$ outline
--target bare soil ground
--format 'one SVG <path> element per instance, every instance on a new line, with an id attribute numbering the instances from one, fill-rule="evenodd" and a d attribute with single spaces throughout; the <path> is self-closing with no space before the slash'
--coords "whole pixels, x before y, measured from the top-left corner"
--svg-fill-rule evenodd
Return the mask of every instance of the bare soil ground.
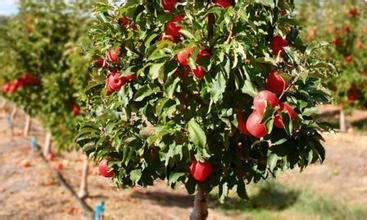
<path id="1" fill-rule="evenodd" d="M 21 137 L 11 138 L 4 113 L 0 118 L 0 207 L 0 220 L 47 219 L 59 220 L 64 219 L 86 219 L 75 200 L 59 185 L 46 164 L 36 155 L 31 152 L 29 140 Z M 314 165 L 302 172 L 292 171 L 283 174 L 277 181 L 283 184 L 307 190 L 335 200 L 362 207 L 367 204 L 367 157 L 367 135 L 360 133 L 334 134 L 325 134 L 327 158 L 323 165 Z M 90 196 L 86 201 L 92 207 L 103 200 L 106 206 L 105 219 L 112 219 L 156 220 L 165 219 L 187 219 L 191 211 L 193 197 L 187 195 L 184 188 L 179 187 L 175 191 L 167 187 L 164 182 L 158 182 L 154 187 L 116 190 L 112 181 L 98 176 L 95 164 L 91 164 L 90 175 L 88 180 Z M 66 179 L 77 192 L 82 166 L 82 154 L 77 152 L 57 154 L 56 159 L 49 164 L 54 167 L 59 163 L 66 165 L 62 172 Z M 238 211 L 224 212 L 212 204 L 209 219 L 245 219 L 243 213 Z M 42 144 L 43 138 L 43 132 L 34 120 L 32 127 L 31 135 L 36 135 Z M 24 118 L 23 114 L 17 114 L 15 123 L 21 125 L 14 128 L 16 134 L 20 134 L 19 130 L 23 124 Z"/>

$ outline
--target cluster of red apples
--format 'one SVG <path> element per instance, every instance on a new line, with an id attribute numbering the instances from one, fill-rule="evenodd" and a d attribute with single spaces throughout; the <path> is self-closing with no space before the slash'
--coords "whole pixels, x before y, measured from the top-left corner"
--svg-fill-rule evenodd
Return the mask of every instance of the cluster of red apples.
<path id="1" fill-rule="evenodd" d="M 273 108 L 277 108 L 279 109 L 274 118 L 274 125 L 278 128 L 283 129 L 285 126 L 280 112 L 287 112 L 291 120 L 295 119 L 297 115 L 292 106 L 285 102 L 284 103 L 280 102 L 277 96 L 283 94 L 288 87 L 286 82 L 276 71 L 272 71 L 268 76 L 266 80 L 267 90 L 262 90 L 254 97 L 253 102 L 253 107 L 254 111 L 248 116 L 247 120 L 245 120 L 241 111 L 237 111 L 238 127 L 241 132 L 246 135 L 251 135 L 257 138 L 261 138 L 267 135 L 268 132 L 264 123 L 262 123 L 263 115 L 268 105 Z"/>
<path id="2" fill-rule="evenodd" d="M 21 88 L 28 84 L 33 84 L 38 85 L 36 84 L 41 84 L 41 81 L 33 76 L 27 73 L 23 73 L 22 76 L 17 79 L 13 80 L 12 82 L 6 83 L 3 85 L 2 90 L 5 93 L 10 93 L 8 94 L 14 93 L 20 88 Z"/>

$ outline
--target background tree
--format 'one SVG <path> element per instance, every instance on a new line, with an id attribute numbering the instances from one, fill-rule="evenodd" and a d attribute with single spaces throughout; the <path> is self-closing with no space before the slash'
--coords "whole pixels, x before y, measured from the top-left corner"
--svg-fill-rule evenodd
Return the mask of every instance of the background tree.
<path id="1" fill-rule="evenodd" d="M 71 150 L 77 147 L 73 141 L 80 112 L 79 93 L 85 86 L 89 78 L 88 74 L 87 60 L 79 46 L 90 20 L 90 13 L 92 1 L 71 1 L 67 3 L 63 1 L 35 0 L 22 0 L 19 4 L 19 13 L 10 19 L 8 24 L 2 28 L 5 34 L 1 36 L 1 62 L 7 66 L 6 70 L 2 71 L 1 76 L 3 83 L 3 96 L 20 106 L 28 114 L 39 119 L 47 132 L 43 153 L 46 159 L 52 159 L 51 144 L 51 138 L 57 150 Z M 84 196 L 85 192 L 80 195 Z"/>
<path id="2" fill-rule="evenodd" d="M 344 114 L 344 110 L 350 112 L 355 108 L 364 109 L 367 107 L 367 54 L 366 46 L 367 40 L 367 23 L 366 4 L 362 1 L 344 1 L 335 0 L 331 1 L 304 1 L 301 6 L 300 14 L 301 20 L 305 27 L 304 35 L 308 41 L 327 41 L 331 45 L 323 56 L 336 64 L 339 72 L 337 76 L 330 78 L 328 82 L 329 87 L 333 92 L 333 96 L 336 102 L 342 106 L 340 121 L 340 130 L 345 132 L 347 128 Z"/>
<path id="3" fill-rule="evenodd" d="M 155 179 L 167 179 L 170 187 L 182 183 L 190 194 L 197 192 L 192 219 L 205 219 L 207 215 L 207 195 L 216 187 L 221 198 L 226 197 L 230 189 L 236 189 L 239 196 L 246 199 L 246 184 L 277 175 L 281 171 L 298 167 L 302 169 L 311 163 L 324 160 L 325 153 L 320 132 L 327 127 L 313 119 L 314 106 L 329 101 L 321 80 L 327 75 L 329 65 L 318 59 L 317 53 L 318 45 L 308 47 L 298 36 L 298 29 L 292 16 L 294 5 L 293 1 L 182 1 L 154 0 L 146 1 L 128 0 L 124 3 L 111 4 L 101 0 L 96 9 L 96 21 L 90 29 L 90 42 L 84 46 L 94 58 L 90 65 L 94 66 L 86 93 L 85 105 L 88 113 L 83 119 L 77 140 L 87 154 L 100 161 L 100 174 L 113 179 L 119 187 L 152 185 Z"/>

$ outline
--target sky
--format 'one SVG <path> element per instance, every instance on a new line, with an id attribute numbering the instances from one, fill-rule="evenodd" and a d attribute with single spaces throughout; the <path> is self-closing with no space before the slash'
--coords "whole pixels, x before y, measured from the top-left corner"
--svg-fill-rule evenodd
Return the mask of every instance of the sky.
<path id="1" fill-rule="evenodd" d="M 16 5 L 17 0 L 0 0 L 0 15 L 12 15 L 16 13 L 17 9 L 17 3 Z"/>

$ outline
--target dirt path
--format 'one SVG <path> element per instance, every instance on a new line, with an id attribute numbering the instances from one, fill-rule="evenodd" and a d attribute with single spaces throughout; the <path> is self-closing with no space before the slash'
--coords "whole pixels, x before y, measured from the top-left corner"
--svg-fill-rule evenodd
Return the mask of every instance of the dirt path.
<path id="1" fill-rule="evenodd" d="M 45 164 L 40 157 L 32 153 L 29 141 L 17 136 L 11 140 L 5 120 L 0 120 L 0 126 L 2 132 L 0 135 L 0 191 L 0 219 L 12 219 L 16 220 L 23 219 L 50 219 L 57 220 L 65 219 L 69 220 L 78 219 L 82 220 L 86 219 L 83 214 L 78 205 L 66 191 L 58 185 L 56 179 Z M 91 197 L 87 201 L 93 208 L 98 203 L 104 200 L 106 208 L 105 219 L 164 220 L 188 219 L 192 207 L 193 197 L 187 195 L 183 188 L 174 191 L 166 186 L 164 182 L 159 182 L 153 187 L 146 189 L 141 188 L 117 190 L 111 180 L 98 176 L 96 166 L 92 163 L 89 181 L 89 190 Z M 73 187 L 77 191 L 83 162 L 81 153 L 75 152 L 57 155 L 55 160 L 49 164 L 55 168 L 61 162 L 65 167 L 62 172 L 66 179 Z M 216 220 L 235 219 L 235 217 L 229 218 L 218 212 L 211 210 L 209 219 Z M 21 128 L 14 128 L 17 131 Z"/>
<path id="2" fill-rule="evenodd" d="M 314 165 L 306 169 L 301 173 L 294 171 L 288 172 L 280 177 L 279 181 L 287 185 L 295 185 L 299 188 L 303 188 L 314 192 L 343 202 L 347 202 L 354 205 L 366 208 L 367 200 L 367 134 L 350 133 L 344 134 L 338 133 L 337 135 L 327 134 L 324 135 L 326 142 L 326 159 L 323 165 Z"/>

